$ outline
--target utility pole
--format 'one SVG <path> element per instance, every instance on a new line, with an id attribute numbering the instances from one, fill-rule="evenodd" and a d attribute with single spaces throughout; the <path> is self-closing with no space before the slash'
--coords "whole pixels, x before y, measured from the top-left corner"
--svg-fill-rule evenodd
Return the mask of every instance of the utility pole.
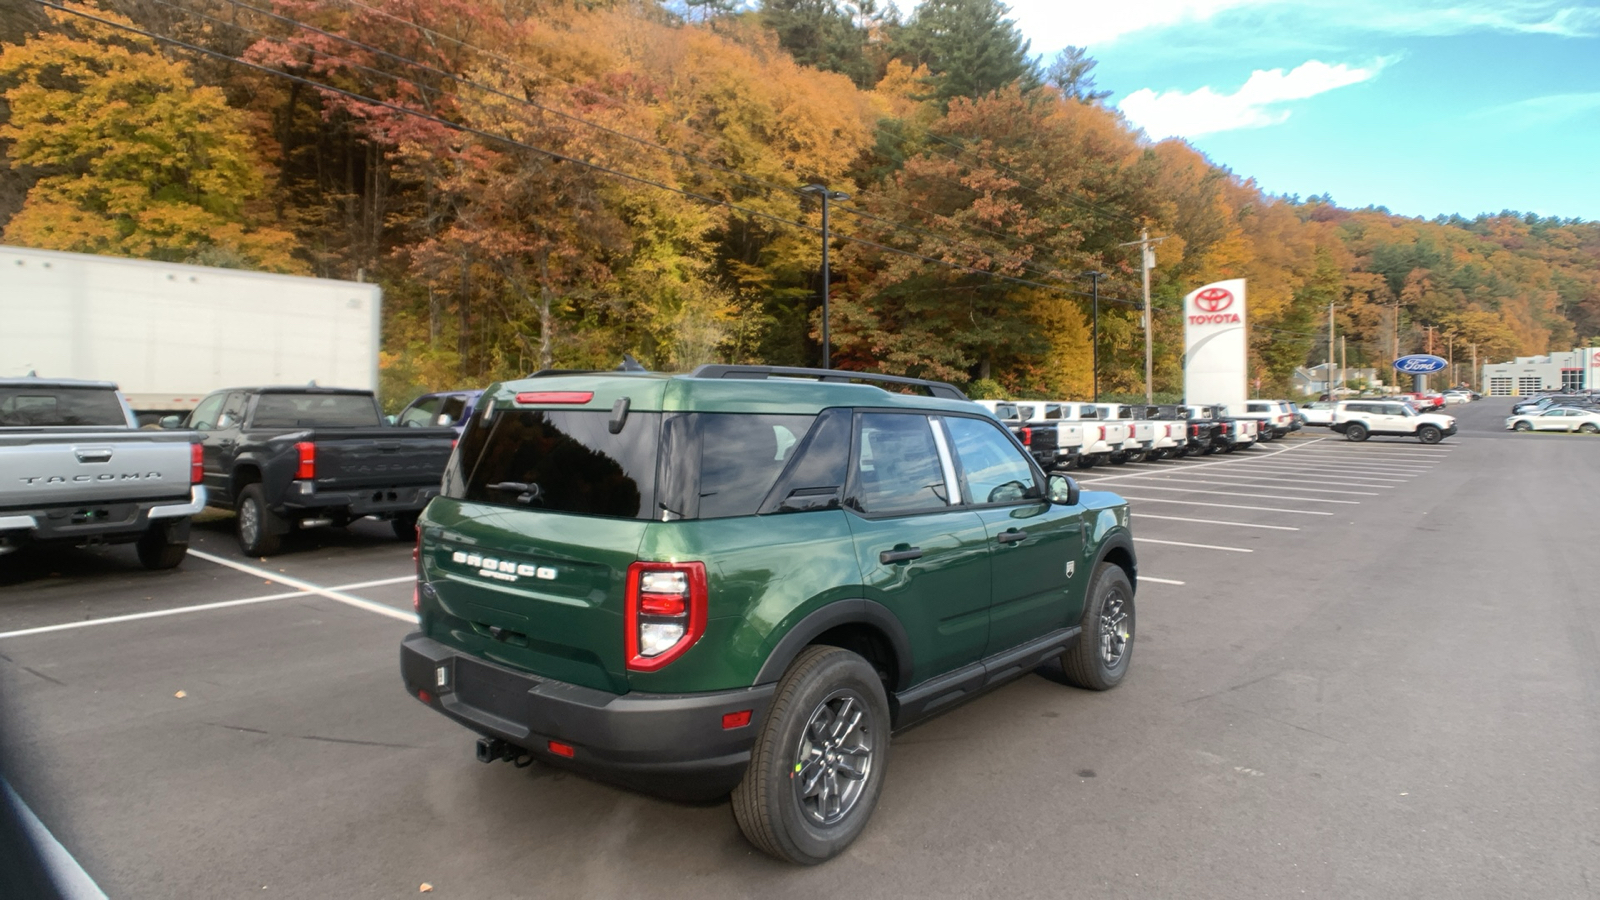
<path id="1" fill-rule="evenodd" d="M 822 292 L 822 369 L 831 369 L 830 310 L 829 306 L 830 280 L 829 250 L 830 238 L 829 202 L 849 200 L 849 195 L 831 190 L 822 184 L 810 184 L 799 189 L 802 194 L 814 194 L 820 197 L 822 218 L 822 253 L 821 266 Z"/>
<path id="2" fill-rule="evenodd" d="M 1339 335 L 1340 362 L 1340 376 L 1339 381 L 1342 388 L 1347 377 L 1348 367 L 1346 340 L 1347 335 Z"/>
<path id="3" fill-rule="evenodd" d="M 1334 391 L 1334 344 L 1335 340 L 1334 323 L 1334 314 L 1335 304 L 1330 302 L 1328 309 L 1328 323 L 1329 327 L 1327 359 L 1327 368 L 1325 381 L 1330 403 L 1338 399 Z"/>
<path id="4" fill-rule="evenodd" d="M 1472 376 L 1471 389 L 1475 391 L 1478 386 L 1478 371 L 1477 364 L 1476 343 L 1471 343 L 1472 353 Z"/>
<path id="5" fill-rule="evenodd" d="M 1095 270 L 1084 274 L 1092 279 L 1093 314 L 1092 321 L 1092 355 L 1093 377 L 1093 402 L 1098 403 L 1099 398 L 1098 363 L 1099 352 L 1098 329 L 1098 282 L 1103 274 Z"/>
<path id="6" fill-rule="evenodd" d="M 1126 243 L 1119 246 L 1136 246 L 1140 248 L 1143 292 L 1143 324 L 1145 335 L 1145 380 L 1147 404 L 1153 404 L 1153 343 L 1152 339 L 1153 319 L 1150 291 L 1150 273 L 1155 265 L 1154 245 L 1167 237 L 1149 238 L 1148 229 L 1142 227 L 1140 241 Z"/>

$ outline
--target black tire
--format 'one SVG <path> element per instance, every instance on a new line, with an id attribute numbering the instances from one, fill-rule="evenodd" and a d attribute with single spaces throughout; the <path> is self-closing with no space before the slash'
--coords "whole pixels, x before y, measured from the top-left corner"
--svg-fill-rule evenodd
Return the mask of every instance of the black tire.
<path id="1" fill-rule="evenodd" d="M 136 547 L 138 558 L 144 567 L 151 570 L 161 570 L 175 568 L 185 559 L 188 547 L 187 533 L 177 526 L 181 524 L 170 520 L 158 520 L 151 524 L 137 542 Z M 174 540 L 174 534 L 181 531 L 185 534 L 182 541 Z"/>
<path id="2" fill-rule="evenodd" d="M 1347 424 L 1345 432 L 1346 439 L 1353 442 L 1361 442 L 1367 440 L 1369 433 L 1365 425 L 1359 422 L 1352 422 Z"/>
<path id="3" fill-rule="evenodd" d="M 1531 424 L 1525 420 L 1516 422 L 1513 426 L 1513 430 L 1519 432 L 1527 432 L 1532 430 Z"/>
<path id="4" fill-rule="evenodd" d="M 264 492 L 259 484 L 250 484 L 241 491 L 236 506 L 236 535 L 241 552 L 248 556 L 259 557 L 273 555 L 281 547 L 281 536 L 288 527 L 284 519 L 270 511 L 264 499 Z"/>
<path id="5" fill-rule="evenodd" d="M 1092 468 L 1095 464 L 1093 457 L 1088 455 L 1080 455 L 1075 462 L 1078 469 L 1087 469 Z"/>
<path id="6" fill-rule="evenodd" d="M 1126 674 L 1133 649 L 1135 634 L 1134 589 L 1125 572 L 1117 565 L 1105 561 L 1096 568 L 1089 586 L 1081 625 L 1083 630 L 1078 641 L 1060 657 L 1067 682 L 1080 688 L 1102 691 L 1116 687 Z"/>
<path id="7" fill-rule="evenodd" d="M 1427 444 L 1435 444 L 1441 441 L 1443 437 L 1443 433 L 1438 427 L 1431 425 L 1423 425 L 1417 429 L 1417 436 L 1420 442 Z"/>
<path id="8" fill-rule="evenodd" d="M 1129 458 L 1126 452 L 1121 451 L 1110 454 L 1109 459 L 1111 464 L 1120 466 L 1126 464 Z"/>
<path id="9" fill-rule="evenodd" d="M 1175 459 L 1182 459 L 1186 457 L 1189 451 L 1187 446 L 1175 448 L 1169 451 L 1170 458 Z"/>
<path id="10" fill-rule="evenodd" d="M 1216 452 L 1216 446 L 1212 444 L 1207 444 L 1198 449 L 1201 456 L 1209 456 Z"/>
<path id="11" fill-rule="evenodd" d="M 1600 427 L 1598 427 L 1593 423 L 1584 423 L 1579 426 L 1578 431 L 1585 434 L 1594 434 L 1600 431 Z"/>
<path id="12" fill-rule="evenodd" d="M 744 778 L 732 793 L 732 808 L 740 829 L 754 846 L 776 858 L 803 865 L 817 865 L 843 852 L 863 831 L 881 794 L 887 771 L 890 723 L 889 709 L 883 685 L 875 669 L 856 653 L 830 646 L 811 646 L 797 657 L 780 681 L 752 753 Z M 846 715 L 860 714 L 860 724 L 844 734 L 847 747 L 851 738 L 867 741 L 863 778 L 833 777 L 831 781 L 819 771 L 817 786 L 831 783 L 848 791 L 851 785 L 859 785 L 836 821 L 825 823 L 815 817 L 802 795 L 805 786 L 797 769 L 818 730 L 812 725 L 828 706 L 836 715 L 845 700 L 851 701 Z M 838 760 L 863 758 L 855 751 L 837 754 Z M 822 757 L 814 756 L 815 765 L 826 767 Z"/>
<path id="13" fill-rule="evenodd" d="M 395 537 L 399 540 L 413 544 L 417 538 L 417 527 L 418 513 L 413 513 L 397 514 L 391 521 L 391 526 Z"/>

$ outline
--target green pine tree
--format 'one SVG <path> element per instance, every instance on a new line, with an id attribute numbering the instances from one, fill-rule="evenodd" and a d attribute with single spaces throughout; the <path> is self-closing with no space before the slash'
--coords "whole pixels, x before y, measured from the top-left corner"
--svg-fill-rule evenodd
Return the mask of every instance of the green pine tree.
<path id="1" fill-rule="evenodd" d="M 931 73 L 935 97 L 945 104 L 957 97 L 979 98 L 1016 82 L 1026 91 L 1040 86 L 1040 74 L 1029 52 L 1031 43 L 1023 38 L 1013 21 L 1007 17 L 1010 9 L 999 0 L 925 0 L 912 16 L 902 35 L 899 56 L 912 65 L 925 64 Z"/>

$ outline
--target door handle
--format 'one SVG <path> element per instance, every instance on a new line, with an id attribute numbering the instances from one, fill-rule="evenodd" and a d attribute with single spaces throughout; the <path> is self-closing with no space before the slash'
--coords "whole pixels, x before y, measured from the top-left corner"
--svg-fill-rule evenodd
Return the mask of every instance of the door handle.
<path id="1" fill-rule="evenodd" d="M 1028 536 L 1027 531 L 1011 530 L 998 534 L 996 540 L 1002 544 L 1008 544 L 1017 543 L 1025 540 Z"/>
<path id="2" fill-rule="evenodd" d="M 920 559 L 923 555 L 922 549 L 918 547 L 911 547 L 907 549 L 900 549 L 889 551 L 883 551 L 879 553 L 880 564 L 887 565 Z"/>

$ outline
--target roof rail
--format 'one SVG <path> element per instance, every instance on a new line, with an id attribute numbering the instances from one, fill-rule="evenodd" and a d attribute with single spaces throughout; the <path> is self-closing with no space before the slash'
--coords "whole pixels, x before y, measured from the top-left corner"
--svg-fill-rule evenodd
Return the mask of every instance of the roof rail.
<path id="1" fill-rule="evenodd" d="M 876 385 L 891 385 L 920 388 L 935 398 L 969 400 L 966 394 L 953 384 L 910 377 L 845 370 L 774 366 L 709 364 L 700 366 L 690 373 L 691 377 L 700 378 L 764 380 L 773 377 L 811 378 L 821 382 L 838 383 L 864 382 Z"/>

